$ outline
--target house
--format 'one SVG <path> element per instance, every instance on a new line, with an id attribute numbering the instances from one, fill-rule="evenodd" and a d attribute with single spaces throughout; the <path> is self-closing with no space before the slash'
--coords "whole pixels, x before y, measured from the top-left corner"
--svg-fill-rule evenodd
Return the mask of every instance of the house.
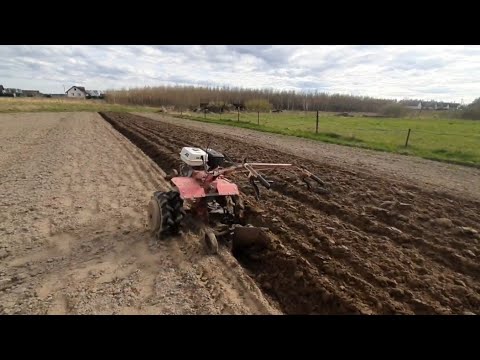
<path id="1" fill-rule="evenodd" d="M 457 110 L 460 104 L 456 103 L 441 103 L 437 106 L 437 110 Z"/>
<path id="2" fill-rule="evenodd" d="M 451 110 L 458 110 L 460 108 L 460 104 L 458 103 L 449 103 L 448 105 L 448 109 Z"/>
<path id="3" fill-rule="evenodd" d="M 449 104 L 441 102 L 437 103 L 435 103 L 435 110 L 449 110 Z"/>
<path id="4" fill-rule="evenodd" d="M 67 97 L 76 98 L 85 98 L 87 95 L 87 93 L 84 87 L 77 86 L 73 86 L 68 90 L 66 91 L 66 95 Z"/>
<path id="5" fill-rule="evenodd" d="M 399 102 L 407 108 L 416 110 L 420 110 L 424 107 L 422 107 L 422 103 L 420 101 L 412 100 L 404 100 Z"/>
<path id="6" fill-rule="evenodd" d="M 398 102 L 407 108 L 417 110 L 456 110 L 460 104 L 456 103 L 438 102 L 433 100 L 429 101 L 411 100 L 403 100 Z"/>
<path id="7" fill-rule="evenodd" d="M 422 109 L 429 110 L 434 110 L 438 111 L 447 110 L 457 110 L 460 104 L 456 103 L 452 103 L 440 102 L 431 101 L 429 102 L 423 102 L 422 105 Z"/>
<path id="8" fill-rule="evenodd" d="M 434 101 L 425 101 L 421 103 L 421 108 L 425 110 L 436 110 L 437 106 L 437 103 Z"/>
<path id="9" fill-rule="evenodd" d="M 4 95 L 5 94 L 8 96 L 16 97 L 19 96 L 23 96 L 23 93 L 21 89 L 10 88 L 6 88 L 4 91 Z"/>
<path id="10" fill-rule="evenodd" d="M 23 92 L 24 96 L 31 97 L 39 97 L 43 95 L 37 90 L 23 90 Z"/>
<path id="11" fill-rule="evenodd" d="M 0 86 L 0 96 L 5 97 L 14 97 L 14 94 L 6 90 L 10 90 L 3 87 L 5 86 L 1 85 Z"/>

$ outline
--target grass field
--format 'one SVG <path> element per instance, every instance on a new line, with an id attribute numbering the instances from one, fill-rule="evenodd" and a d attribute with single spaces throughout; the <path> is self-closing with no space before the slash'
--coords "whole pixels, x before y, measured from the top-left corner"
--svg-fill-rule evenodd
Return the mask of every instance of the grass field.
<path id="1" fill-rule="evenodd" d="M 427 117 L 407 118 L 397 119 L 393 118 L 353 117 L 341 117 L 335 116 L 331 113 L 322 113 L 319 119 L 319 133 L 315 135 L 316 121 L 316 112 L 284 112 L 282 113 L 260 113 L 260 120 L 258 125 L 257 113 L 241 113 L 239 123 L 236 113 L 224 114 L 207 114 L 205 119 L 203 114 L 190 113 L 176 116 L 205 122 L 218 123 L 269 132 L 301 137 L 333 143 L 417 156 L 425 158 L 480 167 L 480 121 L 449 119 L 442 119 L 438 113 Z M 409 128 L 411 131 L 408 146 L 404 147 Z"/>
<path id="2" fill-rule="evenodd" d="M 71 111 L 75 112 L 80 111 L 90 111 L 94 112 L 103 111 L 121 111 L 119 112 L 140 111 L 151 112 L 158 111 L 158 108 L 146 107 L 129 106 L 114 104 L 109 104 L 101 100 L 78 100 L 58 98 L 16 98 L 0 97 L 0 113 L 25 112 L 39 112 L 43 111 L 48 112 L 56 112 Z"/>

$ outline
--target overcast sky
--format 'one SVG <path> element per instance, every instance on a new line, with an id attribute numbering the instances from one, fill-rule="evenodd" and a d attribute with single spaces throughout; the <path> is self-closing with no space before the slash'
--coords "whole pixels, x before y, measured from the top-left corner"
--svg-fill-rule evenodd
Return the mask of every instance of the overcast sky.
<path id="1" fill-rule="evenodd" d="M 46 93 L 61 93 L 73 85 L 84 86 L 88 89 L 128 88 L 137 86 L 174 85 L 224 85 L 244 87 L 305 90 L 401 99 L 412 98 L 430 99 L 468 103 L 480 96 L 480 46 L 426 46 L 422 45 L 402 46 L 357 45 L 327 46 L 244 45 L 172 46 L 74 46 L 66 45 L 56 46 L 24 45 L 12 46 L 0 45 L 0 84 L 8 87 L 39 90 Z"/>

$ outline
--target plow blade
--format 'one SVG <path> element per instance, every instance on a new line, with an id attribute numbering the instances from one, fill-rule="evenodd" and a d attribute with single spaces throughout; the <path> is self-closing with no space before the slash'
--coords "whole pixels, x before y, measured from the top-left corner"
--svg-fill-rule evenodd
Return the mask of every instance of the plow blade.
<path id="1" fill-rule="evenodd" d="M 235 252 L 244 249 L 253 247 L 258 248 L 264 248 L 268 246 L 270 242 L 269 229 L 267 228 L 243 226 L 239 226 L 234 229 L 232 245 L 232 251 Z"/>

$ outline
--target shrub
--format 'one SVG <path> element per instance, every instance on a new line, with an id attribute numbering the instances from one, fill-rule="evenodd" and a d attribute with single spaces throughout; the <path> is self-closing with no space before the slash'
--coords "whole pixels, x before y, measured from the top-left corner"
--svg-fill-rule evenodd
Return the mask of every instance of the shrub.
<path id="1" fill-rule="evenodd" d="M 381 108 L 381 114 L 388 117 L 402 117 L 406 115 L 408 111 L 404 106 L 400 104 L 392 103 L 393 104 L 388 104 Z"/>
<path id="2" fill-rule="evenodd" d="M 461 117 L 465 119 L 476 120 L 480 120 L 480 98 L 478 98 L 467 107 L 462 113 Z"/>
<path id="3" fill-rule="evenodd" d="M 265 112 L 270 111 L 272 107 L 271 103 L 264 99 L 253 99 L 245 102 L 246 109 L 250 111 L 258 111 Z"/>

